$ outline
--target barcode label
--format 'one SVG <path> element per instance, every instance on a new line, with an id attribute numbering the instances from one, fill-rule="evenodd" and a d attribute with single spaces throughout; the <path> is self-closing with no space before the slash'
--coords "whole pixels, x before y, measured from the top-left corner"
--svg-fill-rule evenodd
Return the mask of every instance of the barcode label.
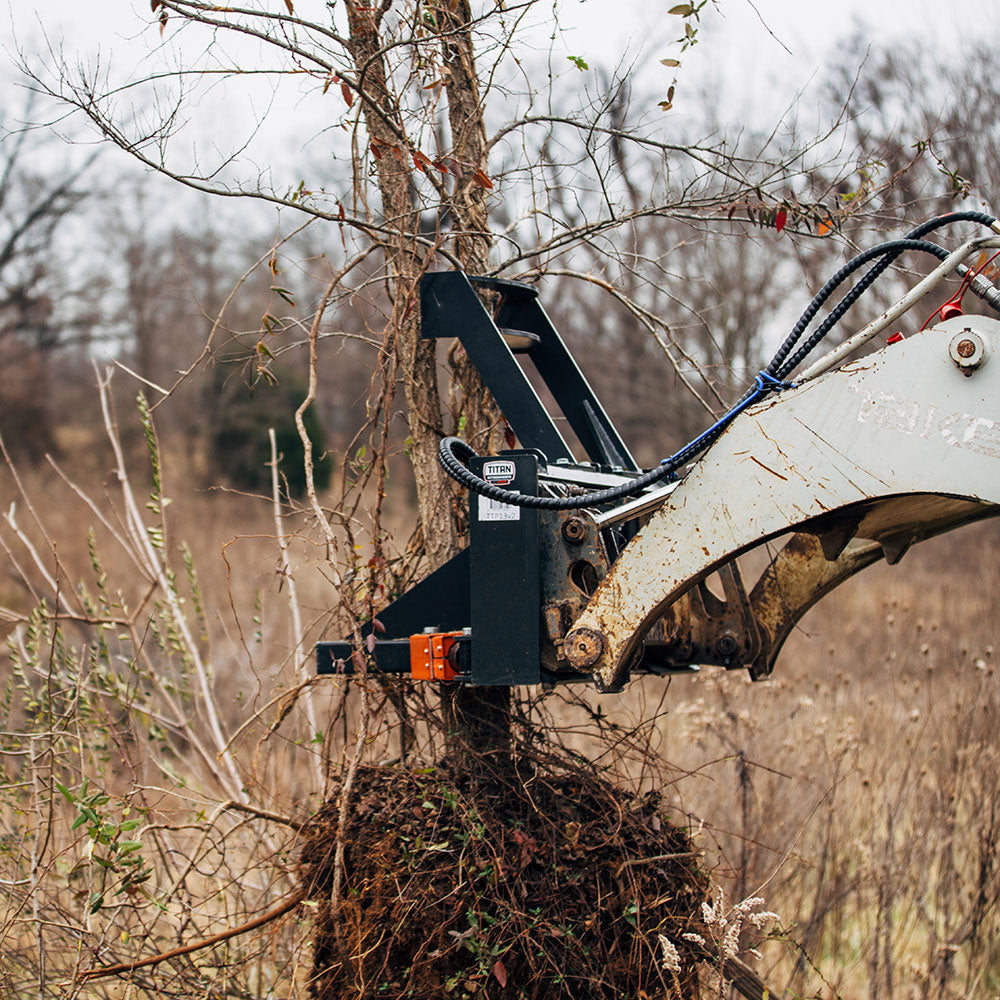
<path id="1" fill-rule="evenodd" d="M 479 495 L 478 500 L 478 520 L 483 521 L 518 521 L 520 508 L 494 500 L 494 499 Z"/>

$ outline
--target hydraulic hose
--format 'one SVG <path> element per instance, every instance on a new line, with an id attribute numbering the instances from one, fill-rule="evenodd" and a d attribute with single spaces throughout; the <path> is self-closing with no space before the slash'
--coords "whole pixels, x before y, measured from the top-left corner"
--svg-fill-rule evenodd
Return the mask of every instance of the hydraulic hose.
<path id="1" fill-rule="evenodd" d="M 844 265 L 831 277 L 814 297 L 772 359 L 766 370 L 776 377 L 785 377 L 818 344 L 832 327 L 902 252 L 904 248 L 897 252 L 887 254 L 872 268 L 862 278 L 787 364 L 783 363 L 821 307 L 840 284 L 865 262 L 861 260 L 863 254 Z M 938 228 L 958 222 L 973 222 L 990 228 L 996 223 L 996 218 L 986 213 L 971 211 L 960 211 L 933 218 L 916 227 L 901 240 L 918 240 Z"/>
<path id="2" fill-rule="evenodd" d="M 466 463 L 478 454 L 467 443 L 456 437 L 445 437 L 439 445 L 439 460 L 447 473 L 466 488 L 496 501 L 530 509 L 571 510 L 603 505 L 635 495 L 656 482 L 676 478 L 676 471 L 710 446 L 740 412 L 768 395 L 791 386 L 784 379 L 821 340 L 864 292 L 902 253 L 911 250 L 929 253 L 942 260 L 949 255 L 945 249 L 919 238 L 930 231 L 953 222 L 970 221 L 993 227 L 994 216 L 976 212 L 957 212 L 929 220 L 903 238 L 878 245 L 858 255 L 839 269 L 814 298 L 770 362 L 755 378 L 755 383 L 723 417 L 701 434 L 654 468 L 623 484 L 603 490 L 572 497 L 545 497 L 526 494 L 491 484 L 472 473 Z M 879 260 L 795 352 L 791 353 L 808 325 L 831 294 L 854 272 L 873 260 Z"/>

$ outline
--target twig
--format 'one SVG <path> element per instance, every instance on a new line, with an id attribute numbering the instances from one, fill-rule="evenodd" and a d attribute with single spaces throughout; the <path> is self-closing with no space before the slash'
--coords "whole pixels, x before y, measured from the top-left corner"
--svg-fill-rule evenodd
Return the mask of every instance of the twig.
<path id="1" fill-rule="evenodd" d="M 629 859 L 623 862 L 620 867 L 620 870 L 636 865 L 678 859 L 684 859 L 702 856 L 704 851 L 687 851 L 689 852 L 668 853 L 650 857 Z"/>
<path id="2" fill-rule="evenodd" d="M 295 678 L 304 682 L 309 680 L 303 648 L 305 640 L 301 611 L 294 574 L 288 554 L 289 540 L 285 533 L 281 510 L 278 464 L 279 458 L 274 427 L 269 427 L 268 432 L 270 445 L 272 498 L 273 514 L 280 556 L 282 579 L 287 583 L 292 630 L 292 650 Z M 300 686 L 299 691 L 304 690 L 305 710 L 310 731 L 309 735 L 310 741 L 320 730 L 316 709 L 311 690 Z M 323 789 L 322 762 L 318 754 L 312 754 L 312 760 L 317 779 L 317 789 Z"/>
<path id="3" fill-rule="evenodd" d="M 283 903 L 259 917 L 238 926 L 205 939 L 164 952 L 133 963 L 125 963 L 109 966 L 91 968 L 80 973 L 78 979 L 89 982 L 107 976 L 127 974 L 139 969 L 149 967 L 170 959 L 194 952 L 256 929 L 288 913 L 298 905 L 304 897 L 304 891 L 299 891 Z"/>

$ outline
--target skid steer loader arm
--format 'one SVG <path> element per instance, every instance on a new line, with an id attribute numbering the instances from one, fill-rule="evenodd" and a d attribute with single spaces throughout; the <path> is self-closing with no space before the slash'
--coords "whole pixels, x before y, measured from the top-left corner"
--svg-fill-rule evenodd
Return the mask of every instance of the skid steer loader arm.
<path id="1" fill-rule="evenodd" d="M 564 655 L 574 669 L 590 671 L 605 690 L 620 686 L 653 627 L 700 582 L 741 555 L 792 530 L 795 534 L 773 559 L 747 598 L 747 624 L 755 633 L 756 654 L 748 664 L 756 677 L 768 674 L 783 641 L 800 616 L 828 590 L 881 557 L 895 563 L 913 542 L 1000 511 L 1000 342 L 1000 321 L 961 315 L 759 404 L 736 419 L 621 552 L 565 638 Z"/>

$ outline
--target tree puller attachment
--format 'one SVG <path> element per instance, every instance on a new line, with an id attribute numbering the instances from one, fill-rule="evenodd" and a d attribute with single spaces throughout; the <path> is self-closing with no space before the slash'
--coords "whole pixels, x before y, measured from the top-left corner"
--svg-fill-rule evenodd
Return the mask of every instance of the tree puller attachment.
<path id="1" fill-rule="evenodd" d="M 852 353 L 888 329 L 951 275 L 1000 314 L 1000 292 L 981 272 L 980 260 L 1000 251 L 1000 223 L 984 213 L 959 212 L 933 219 L 898 240 L 867 250 L 842 267 L 819 292 L 767 367 L 734 407 L 703 434 L 652 470 L 641 471 L 539 303 L 533 286 L 445 271 L 425 275 L 421 295 L 423 337 L 459 339 L 523 447 L 494 456 L 480 457 L 458 437 L 442 440 L 440 455 L 447 472 L 470 490 L 469 547 L 383 609 L 361 632 L 375 637 L 372 660 L 379 671 L 453 683 L 512 685 L 592 680 L 601 691 L 619 690 L 633 673 L 686 674 L 706 665 L 748 669 L 754 680 L 769 676 L 786 637 L 810 607 L 837 585 L 880 559 L 895 564 L 913 543 L 1000 511 L 1000 320 L 962 313 L 960 294 L 935 311 L 927 328 L 904 336 L 895 332 L 882 349 L 851 361 Z M 936 255 L 939 265 L 882 315 L 796 376 L 796 369 L 865 290 L 904 250 Z M 590 460 L 578 462 L 515 358 L 527 354 Z M 989 227 L 995 235 L 968 241 L 951 254 L 923 237 L 946 224 L 965 221 Z M 352 643 L 326 641 L 316 646 L 319 673 L 352 673 Z M 811 334 L 804 332 L 836 287 L 867 265 L 868 270 Z M 745 585 L 737 558 L 760 547 L 766 564 L 753 586 Z M 500 297 L 494 319 L 481 304 L 476 287 Z M 722 584 L 713 591 L 705 582 L 715 572 Z"/>

